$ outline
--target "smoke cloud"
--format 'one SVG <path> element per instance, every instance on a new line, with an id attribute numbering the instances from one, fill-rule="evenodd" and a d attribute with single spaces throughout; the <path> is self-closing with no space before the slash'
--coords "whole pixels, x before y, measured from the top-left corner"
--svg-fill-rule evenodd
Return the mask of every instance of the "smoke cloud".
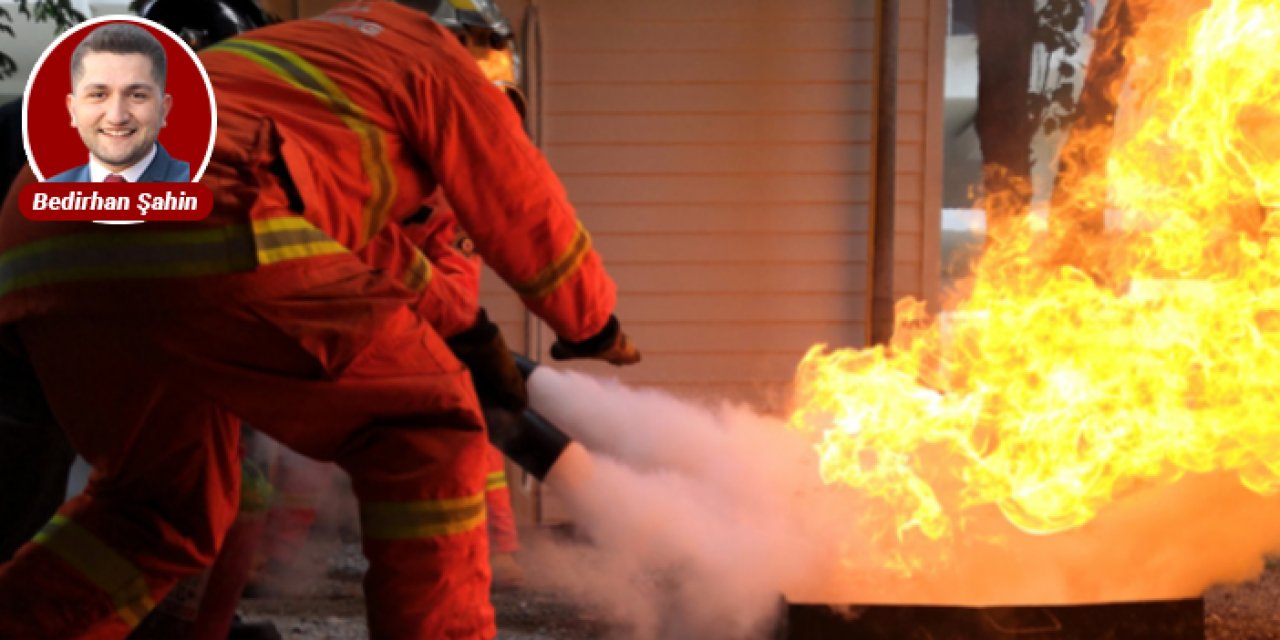
<path id="1" fill-rule="evenodd" d="M 1029 535 L 1013 527 L 998 511 L 974 512 L 954 537 L 934 542 L 916 534 L 884 537 L 874 504 L 848 487 L 823 485 L 811 435 L 789 430 L 780 419 L 760 415 L 745 407 L 702 405 L 653 390 L 629 388 L 615 381 L 540 367 L 530 380 L 531 405 L 577 439 L 547 478 L 547 487 L 565 504 L 584 541 L 537 540 L 527 546 L 525 562 L 533 587 L 555 591 L 602 613 L 628 638 L 762 638 L 772 631 L 783 602 L 942 604 L 972 605 L 1050 604 L 1193 597 L 1214 583 L 1249 579 L 1262 569 L 1264 553 L 1280 548 L 1280 506 L 1277 499 L 1252 493 L 1229 474 L 1191 476 L 1127 494 L 1083 528 L 1052 536 Z M 892 566 L 910 566 L 909 577 Z"/>

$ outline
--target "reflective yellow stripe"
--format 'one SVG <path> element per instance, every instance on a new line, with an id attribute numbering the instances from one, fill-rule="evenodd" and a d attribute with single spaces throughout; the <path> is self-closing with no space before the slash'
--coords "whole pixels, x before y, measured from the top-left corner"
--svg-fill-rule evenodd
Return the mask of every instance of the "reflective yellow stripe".
<path id="1" fill-rule="evenodd" d="M 252 270 L 255 265 L 253 233 L 249 225 L 231 225 L 226 227 L 188 231 L 122 230 L 102 233 L 62 236 L 35 241 L 14 248 L 0 255 L 0 295 L 35 286 L 76 281 L 115 279 L 142 279 L 196 276 Z"/>
<path id="2" fill-rule="evenodd" d="M 433 275 L 433 271 L 429 261 L 421 252 L 416 252 L 414 262 L 406 271 L 403 278 L 403 284 L 412 291 L 416 292 L 420 292 L 426 289 Z"/>
<path id="3" fill-rule="evenodd" d="M 462 498 L 418 501 L 365 503 L 361 505 L 361 520 L 363 536 L 370 539 L 389 540 L 420 539 L 468 532 L 483 526 L 485 520 L 484 497 L 482 493 Z"/>
<path id="4" fill-rule="evenodd" d="M 472 0 L 449 0 L 449 3 L 456 9 L 467 11 L 480 12 Z"/>
<path id="5" fill-rule="evenodd" d="M 293 52 L 261 42 L 241 38 L 222 42 L 209 49 L 232 52 L 252 60 L 290 84 L 315 96 L 357 136 L 364 171 L 370 182 L 370 195 L 363 207 L 364 236 L 358 240 L 357 247 L 362 246 L 382 227 L 395 196 L 396 184 L 390 170 L 391 164 L 383 131 L 369 121 L 366 112 L 351 100 L 342 89 L 320 70 Z"/>
<path id="6" fill-rule="evenodd" d="M 253 270 L 254 266 L 344 252 L 348 250 L 301 216 L 252 221 L 252 225 L 229 225 L 217 228 L 180 231 L 124 230 L 47 238 L 16 247 L 0 255 L 0 295 L 36 286 L 81 281 L 191 277 Z"/>
<path id="7" fill-rule="evenodd" d="M 34 542 L 46 548 L 70 565 L 111 598 L 121 619 L 131 627 L 135 627 L 154 606 L 149 590 L 141 572 L 127 559 L 89 532 L 62 515 L 56 515 L 34 536 Z"/>
<path id="8" fill-rule="evenodd" d="M 592 246 L 590 235 L 583 226 L 579 223 L 574 237 L 563 255 L 545 267 L 534 277 L 522 283 L 515 283 L 512 288 L 523 297 L 533 299 L 545 297 L 551 293 L 575 273 L 591 250 Z"/>
<path id="9" fill-rule="evenodd" d="M 487 475 L 486 482 L 486 491 L 493 491 L 508 488 L 505 472 L 500 470 L 500 471 L 491 472 Z"/>
<path id="10" fill-rule="evenodd" d="M 294 216 L 253 221 L 253 230 L 257 246 L 257 257 L 259 264 L 271 264 L 289 260 L 346 252 L 347 248 L 336 241 L 305 219 Z"/>

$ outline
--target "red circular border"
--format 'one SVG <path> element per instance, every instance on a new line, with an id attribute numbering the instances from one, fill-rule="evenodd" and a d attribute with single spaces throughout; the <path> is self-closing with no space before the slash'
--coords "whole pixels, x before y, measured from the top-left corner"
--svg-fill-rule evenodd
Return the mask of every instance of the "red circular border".
<path id="1" fill-rule="evenodd" d="M 66 105 L 66 96 L 71 92 L 70 61 L 74 49 L 93 29 L 106 24 L 121 22 L 131 23 L 148 29 L 163 44 L 167 58 L 166 92 L 173 97 L 173 106 L 158 139 L 172 157 L 190 164 L 192 180 L 198 178 L 212 145 L 214 100 L 199 61 L 172 33 L 155 24 L 137 17 L 109 16 L 104 19 L 99 18 L 66 35 L 46 53 L 34 71 L 26 93 L 24 121 L 28 158 L 37 175 L 45 179 L 88 162 L 88 151 L 71 122 Z"/>

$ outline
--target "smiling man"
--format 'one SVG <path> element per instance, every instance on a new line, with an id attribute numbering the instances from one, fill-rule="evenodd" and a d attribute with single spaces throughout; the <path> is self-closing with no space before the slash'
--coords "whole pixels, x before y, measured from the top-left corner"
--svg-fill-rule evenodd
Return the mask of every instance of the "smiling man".
<path id="1" fill-rule="evenodd" d="M 94 30 L 76 47 L 71 60 L 72 91 L 65 99 L 72 123 L 90 152 L 89 162 L 52 177 L 50 182 L 185 182 L 190 180 L 189 164 L 173 158 L 157 141 L 159 131 L 165 124 L 174 99 L 165 92 L 166 55 L 160 42 L 146 30 L 136 25 L 122 22 L 107 24 Z"/>

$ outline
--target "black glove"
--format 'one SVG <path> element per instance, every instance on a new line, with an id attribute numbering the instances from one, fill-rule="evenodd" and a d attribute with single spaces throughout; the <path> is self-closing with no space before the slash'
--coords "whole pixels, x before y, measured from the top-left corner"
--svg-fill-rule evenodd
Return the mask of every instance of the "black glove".
<path id="1" fill-rule="evenodd" d="M 523 411 L 529 401 L 523 376 L 517 367 L 497 325 L 490 321 L 485 310 L 481 308 L 472 327 L 446 341 L 455 355 L 470 371 L 477 394 L 482 404 L 502 407 L 517 412 Z"/>
<path id="2" fill-rule="evenodd" d="M 584 358 L 597 359 L 619 366 L 637 363 L 641 360 L 641 354 L 631 342 L 627 335 L 621 331 L 619 322 L 615 316 L 611 315 L 608 322 L 602 330 L 592 337 L 580 342 L 572 342 L 559 338 L 551 347 L 550 355 L 557 360 L 564 360 Z"/>

